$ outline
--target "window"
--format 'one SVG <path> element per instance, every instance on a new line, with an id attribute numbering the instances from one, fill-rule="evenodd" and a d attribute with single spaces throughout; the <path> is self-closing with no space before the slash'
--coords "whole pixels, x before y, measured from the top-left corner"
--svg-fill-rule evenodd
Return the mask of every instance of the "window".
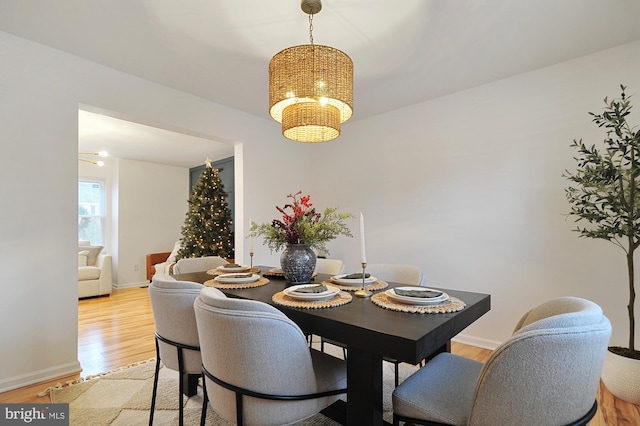
<path id="1" fill-rule="evenodd" d="M 91 245 L 100 245 L 104 246 L 105 235 L 105 224 L 106 220 L 105 213 L 105 186 L 104 182 L 99 180 L 79 179 L 78 190 L 78 240 L 89 240 Z"/>

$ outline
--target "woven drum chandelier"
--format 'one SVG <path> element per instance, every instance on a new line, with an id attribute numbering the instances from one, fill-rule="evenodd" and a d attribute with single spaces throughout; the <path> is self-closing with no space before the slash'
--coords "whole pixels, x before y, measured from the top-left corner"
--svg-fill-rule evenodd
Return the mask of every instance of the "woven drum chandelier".
<path id="1" fill-rule="evenodd" d="M 340 135 L 341 124 L 351 117 L 353 102 L 353 63 L 350 57 L 338 49 L 313 43 L 312 28 L 313 16 L 322 9 L 321 0 L 301 0 L 301 9 L 309 15 L 310 44 L 293 46 L 278 52 L 271 60 L 269 66 L 269 107 L 272 118 L 282 124 L 282 133 L 285 138 L 300 142 L 324 142 L 335 139 Z"/>

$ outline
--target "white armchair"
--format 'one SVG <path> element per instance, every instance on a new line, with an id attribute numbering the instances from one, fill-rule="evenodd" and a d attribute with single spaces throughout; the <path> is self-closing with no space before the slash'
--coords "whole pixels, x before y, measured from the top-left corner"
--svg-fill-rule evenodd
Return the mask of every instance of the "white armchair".
<path id="1" fill-rule="evenodd" d="M 94 296 L 110 295 L 112 291 L 112 255 L 99 254 L 96 258 L 95 264 L 83 266 L 78 266 L 78 298 L 82 298 Z"/>

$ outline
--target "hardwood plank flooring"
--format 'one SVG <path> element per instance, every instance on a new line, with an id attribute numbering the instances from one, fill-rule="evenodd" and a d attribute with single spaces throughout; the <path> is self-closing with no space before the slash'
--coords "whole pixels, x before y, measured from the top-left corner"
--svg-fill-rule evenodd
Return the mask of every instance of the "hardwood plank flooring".
<path id="1" fill-rule="evenodd" d="M 78 320 L 78 358 L 83 372 L 28 386 L 0 394 L 0 403 L 50 403 L 49 396 L 38 397 L 38 393 L 50 386 L 110 371 L 125 365 L 155 357 L 155 343 L 154 338 L 155 328 L 147 288 L 130 288 L 132 289 L 114 290 L 112 296 L 85 299 L 79 300 Z"/>
<path id="2" fill-rule="evenodd" d="M 128 364 L 155 357 L 154 325 L 147 288 L 133 288 L 114 291 L 110 297 L 84 299 L 79 301 L 79 332 L 78 355 L 83 371 L 79 374 L 62 377 L 0 394 L 0 403 L 50 403 L 49 396 L 38 397 L 38 393 L 50 386 L 60 383 L 109 371 Z M 599 410 L 591 422 L 591 426 L 633 426 L 640 425 L 640 407 L 618 399 L 612 396 L 605 387 L 601 386 L 598 395 Z M 491 351 L 459 343 L 453 341 L 452 352 L 483 362 L 489 357 Z"/>

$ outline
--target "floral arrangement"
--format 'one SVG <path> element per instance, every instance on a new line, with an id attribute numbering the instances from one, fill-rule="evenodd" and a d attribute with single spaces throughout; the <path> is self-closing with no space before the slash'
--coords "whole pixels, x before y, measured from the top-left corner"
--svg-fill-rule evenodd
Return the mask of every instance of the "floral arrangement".
<path id="1" fill-rule="evenodd" d="M 270 223 L 258 224 L 252 223 L 250 227 L 250 237 L 262 236 L 265 243 L 271 251 L 278 251 L 289 244 L 307 244 L 317 250 L 326 251 L 326 243 L 334 239 L 339 235 L 352 236 L 351 232 L 345 223 L 345 219 L 353 217 L 351 213 L 338 213 L 336 208 L 326 208 L 323 214 L 318 213 L 310 201 L 310 195 L 303 195 L 301 190 L 296 193 L 287 195 L 293 202 L 285 204 L 283 207 L 275 206 L 282 215 L 282 220 L 275 219 Z"/>

